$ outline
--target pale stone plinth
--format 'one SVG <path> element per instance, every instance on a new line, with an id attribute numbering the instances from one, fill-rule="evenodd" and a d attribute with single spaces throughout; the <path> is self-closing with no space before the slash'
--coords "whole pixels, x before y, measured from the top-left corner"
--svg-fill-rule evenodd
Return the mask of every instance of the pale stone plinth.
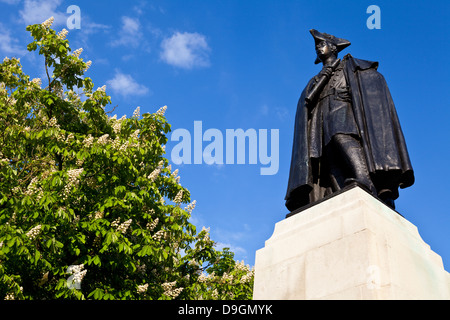
<path id="1" fill-rule="evenodd" d="M 254 294 L 254 299 L 439 299 L 450 299 L 450 274 L 444 270 L 442 259 L 421 238 L 416 227 L 407 220 L 359 187 L 355 187 L 277 223 L 273 235 L 265 242 L 265 248 L 256 251 Z"/>

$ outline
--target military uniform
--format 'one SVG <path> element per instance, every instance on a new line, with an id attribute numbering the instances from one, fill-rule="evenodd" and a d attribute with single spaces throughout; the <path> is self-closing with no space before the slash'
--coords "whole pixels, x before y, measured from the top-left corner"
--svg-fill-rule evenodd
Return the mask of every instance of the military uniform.
<path id="1" fill-rule="evenodd" d="M 311 157 L 318 158 L 322 156 L 322 151 L 323 147 L 329 144 L 333 136 L 337 134 L 347 134 L 355 137 L 359 137 L 359 135 L 352 109 L 349 91 L 343 70 L 343 62 L 341 62 L 320 94 L 317 103 L 311 111 L 310 130 L 311 143 L 309 147 Z"/>
<path id="2" fill-rule="evenodd" d="M 286 207 L 291 211 L 321 199 L 354 181 L 367 188 L 373 195 L 377 196 L 390 206 L 394 208 L 394 201 L 398 196 L 398 188 L 405 188 L 414 184 L 414 175 L 403 135 L 392 98 L 383 76 L 377 72 L 378 63 L 354 58 L 348 53 L 336 66 L 334 61 L 325 60 L 331 65 L 325 65 L 320 73 L 309 81 L 302 93 L 297 105 L 291 163 L 286 198 Z M 336 54 L 349 45 L 350 41 L 313 30 L 309 30 L 315 39 L 317 55 L 316 64 L 321 62 L 319 54 L 324 55 L 322 43 L 324 41 L 336 48 Z"/>

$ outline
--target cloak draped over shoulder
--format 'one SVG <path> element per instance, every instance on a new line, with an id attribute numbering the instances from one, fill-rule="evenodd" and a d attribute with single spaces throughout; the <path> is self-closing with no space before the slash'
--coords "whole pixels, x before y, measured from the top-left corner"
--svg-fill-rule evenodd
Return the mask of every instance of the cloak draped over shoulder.
<path id="1" fill-rule="evenodd" d="M 369 173 L 377 191 L 390 190 L 394 199 L 398 198 L 398 188 L 405 188 L 411 186 L 414 182 L 414 175 L 404 138 L 394 104 L 384 77 L 377 71 L 378 63 L 354 58 L 349 54 L 343 58 L 344 74 L 350 91 L 352 108 L 359 134 L 359 138 L 364 152 Z M 311 140 L 318 135 L 311 133 L 310 109 L 305 102 L 305 97 L 314 84 L 314 77 L 309 82 L 303 91 L 298 102 L 295 120 L 293 146 L 288 186 L 285 199 L 287 208 L 292 211 L 300 204 L 304 205 L 319 200 L 331 192 L 329 187 L 321 184 L 316 175 L 315 169 L 320 160 L 317 156 L 311 154 L 310 146 L 318 143 Z M 292 207 L 292 203 L 297 203 L 296 207 Z"/>

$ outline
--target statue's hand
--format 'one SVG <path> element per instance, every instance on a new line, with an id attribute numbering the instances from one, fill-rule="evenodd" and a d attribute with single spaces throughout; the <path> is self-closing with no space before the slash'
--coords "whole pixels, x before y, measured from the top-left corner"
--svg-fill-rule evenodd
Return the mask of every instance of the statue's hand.
<path id="1" fill-rule="evenodd" d="M 330 78 L 333 72 L 333 68 L 330 66 L 326 66 L 328 67 L 325 67 L 321 70 L 317 76 L 318 80 L 319 79 L 323 76 L 326 76 L 328 80 Z"/>

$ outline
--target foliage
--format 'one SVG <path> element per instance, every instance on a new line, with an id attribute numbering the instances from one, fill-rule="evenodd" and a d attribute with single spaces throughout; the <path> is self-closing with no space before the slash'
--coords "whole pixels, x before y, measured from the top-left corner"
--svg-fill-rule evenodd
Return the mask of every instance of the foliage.
<path id="1" fill-rule="evenodd" d="M 82 48 L 72 52 L 64 30 L 57 34 L 51 27 L 52 18 L 43 23 L 26 27 L 34 39 L 28 46 L 28 50 L 37 52 L 44 57 L 48 85 L 43 89 L 41 79 L 32 79 L 22 71 L 20 60 L 6 57 L 0 65 L 0 298 L 13 299 L 252 299 L 253 271 L 242 263 L 236 262 L 228 249 L 216 250 L 207 229 L 198 233 L 189 220 L 196 201 L 190 203 L 190 192 L 181 185 L 177 170 L 173 171 L 164 155 L 170 125 L 164 117 L 165 106 L 156 112 L 140 115 L 139 106 L 131 118 L 109 117 L 104 108 L 112 102 L 104 86 L 94 91 L 93 81 L 84 75 L 91 63 L 79 58 Z M 182 203 L 189 204 L 182 210 Z"/>

